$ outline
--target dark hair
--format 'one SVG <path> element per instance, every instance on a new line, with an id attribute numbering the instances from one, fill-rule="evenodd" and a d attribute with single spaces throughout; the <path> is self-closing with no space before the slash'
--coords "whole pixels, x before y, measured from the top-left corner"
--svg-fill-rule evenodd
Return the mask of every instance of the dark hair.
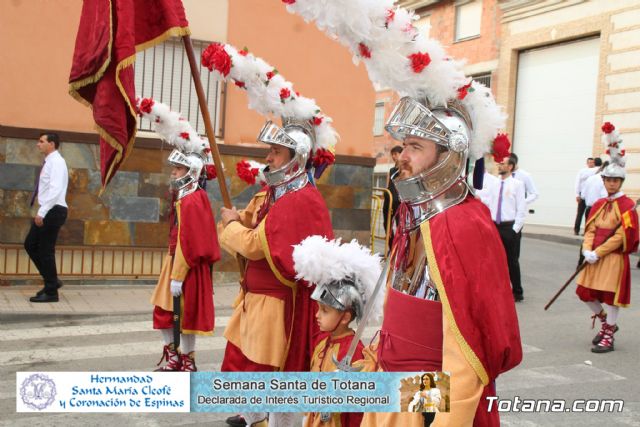
<path id="1" fill-rule="evenodd" d="M 600 157 L 596 157 L 595 159 L 594 157 L 594 165 L 598 167 L 602 166 L 602 159 Z"/>
<path id="2" fill-rule="evenodd" d="M 508 159 L 507 160 L 507 164 L 511 165 L 512 166 L 512 170 L 515 170 L 515 168 L 517 164 L 517 156 L 515 160 L 513 157 L 510 157 L 514 154 L 510 155 Z"/>
<path id="3" fill-rule="evenodd" d="M 595 160 L 594 159 L 593 157 L 589 157 L 588 159 L 587 157 L 587 161 L 591 160 Z"/>
<path id="4" fill-rule="evenodd" d="M 601 164 L 600 169 L 600 171 L 603 171 L 610 163 L 609 161 L 605 161 L 605 162 Z"/>
<path id="5" fill-rule="evenodd" d="M 396 153 L 401 154 L 403 150 L 402 146 L 396 145 L 390 151 L 391 154 Z"/>
<path id="6" fill-rule="evenodd" d="M 420 383 L 420 389 L 421 391 L 425 389 L 424 382 L 425 377 L 428 377 L 429 379 L 429 387 L 431 388 L 435 388 L 436 386 L 433 374 L 429 373 L 426 373 L 422 375 Z"/>
<path id="7" fill-rule="evenodd" d="M 60 140 L 58 135 L 57 133 L 49 132 L 44 132 L 39 135 L 40 137 L 45 136 L 46 136 L 48 142 L 54 143 L 56 150 L 58 149 L 60 144 Z"/>
<path id="8" fill-rule="evenodd" d="M 519 159 L 517 155 L 515 153 L 511 153 L 509 156 L 509 159 L 514 161 L 512 163 L 514 167 L 518 164 Z"/>

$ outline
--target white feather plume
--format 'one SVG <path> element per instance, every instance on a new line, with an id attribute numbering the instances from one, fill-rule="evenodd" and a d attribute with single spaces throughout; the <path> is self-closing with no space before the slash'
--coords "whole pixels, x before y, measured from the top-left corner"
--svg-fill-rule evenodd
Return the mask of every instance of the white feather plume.
<path id="1" fill-rule="evenodd" d="M 296 278 L 304 280 L 310 284 L 323 285 L 349 278 L 353 280 L 358 291 L 362 295 L 364 304 L 367 304 L 370 299 L 381 272 L 380 255 L 372 255 L 369 249 L 359 244 L 355 239 L 348 243 L 341 244 L 340 240 L 328 240 L 324 237 L 315 235 L 307 238 L 299 244 L 294 246 L 293 256 Z M 374 320 L 378 320 L 382 313 L 383 299 L 383 292 L 380 292 L 375 301 L 372 314 Z"/>
<path id="2" fill-rule="evenodd" d="M 232 81 L 240 87 L 246 90 L 250 108 L 267 117 L 276 116 L 294 118 L 305 121 L 310 121 L 316 130 L 316 143 L 312 150 L 324 149 L 334 152 L 339 136 L 331 124 L 331 118 L 325 115 L 313 99 L 307 98 L 296 93 L 291 82 L 287 81 L 275 68 L 262 59 L 245 50 L 239 52 L 233 45 L 213 43 L 209 48 L 216 48 L 221 46 L 231 59 L 231 67 L 226 77 L 213 66 L 209 68 L 216 79 L 221 80 Z M 280 93 L 285 88 L 291 96 L 282 98 Z"/>
<path id="3" fill-rule="evenodd" d="M 354 56 L 354 63 L 364 62 L 371 80 L 384 87 L 390 87 L 402 96 L 427 97 L 433 105 L 444 105 L 447 101 L 458 97 L 458 90 L 469 82 L 463 71 L 464 62 L 451 59 L 438 41 L 426 37 L 412 24 L 418 17 L 412 12 L 394 5 L 394 0 L 297 0 L 287 6 L 288 10 L 303 17 L 307 22 L 313 22 L 330 36 L 349 48 Z M 469 112 L 472 121 L 473 137 L 470 146 L 470 155 L 474 160 L 486 153 L 491 152 L 492 142 L 505 125 L 506 116 L 496 104 L 489 90 L 475 81 L 461 103 Z M 413 71 L 411 57 L 415 54 L 429 54 L 430 62 L 421 71 Z"/>

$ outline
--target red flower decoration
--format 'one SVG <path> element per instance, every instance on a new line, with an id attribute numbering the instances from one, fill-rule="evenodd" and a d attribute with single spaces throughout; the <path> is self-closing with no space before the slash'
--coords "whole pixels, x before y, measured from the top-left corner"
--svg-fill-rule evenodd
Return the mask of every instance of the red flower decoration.
<path id="1" fill-rule="evenodd" d="M 610 151 L 608 148 L 605 152 L 605 154 L 610 155 Z"/>
<path id="2" fill-rule="evenodd" d="M 358 45 L 360 56 L 364 58 L 371 58 L 371 52 L 369 48 L 363 43 L 362 42 Z"/>
<path id="3" fill-rule="evenodd" d="M 207 154 L 211 152 L 211 149 L 209 148 L 204 148 L 203 151 L 206 155 Z"/>
<path id="4" fill-rule="evenodd" d="M 318 167 L 322 165 L 332 165 L 335 161 L 335 155 L 328 150 L 324 149 L 317 149 L 312 161 L 314 167 Z"/>
<path id="5" fill-rule="evenodd" d="M 247 56 L 249 52 L 248 48 L 246 47 L 245 47 L 241 50 L 237 52 L 242 56 Z"/>
<path id="6" fill-rule="evenodd" d="M 150 98 L 144 98 L 140 103 L 140 108 L 139 106 L 140 111 L 145 112 L 143 113 L 149 114 L 151 113 L 152 107 L 154 104 L 154 100 Z"/>
<path id="7" fill-rule="evenodd" d="M 283 103 L 285 99 L 290 97 L 291 95 L 291 93 L 289 89 L 287 88 L 282 88 L 280 92 L 280 97 Z"/>
<path id="8" fill-rule="evenodd" d="M 395 16 L 395 11 L 392 9 L 387 9 L 386 17 L 385 22 L 385 27 L 389 27 L 387 26 L 394 20 Z"/>
<path id="9" fill-rule="evenodd" d="M 623 149 L 619 151 L 620 156 L 623 157 L 624 157 L 626 152 L 625 149 Z"/>
<path id="10" fill-rule="evenodd" d="M 272 70 L 274 71 L 270 71 L 266 73 L 266 76 L 268 80 L 270 80 L 274 77 L 277 72 L 278 71 Z"/>
<path id="11" fill-rule="evenodd" d="M 601 128 L 602 130 L 605 134 L 610 134 L 614 129 L 615 131 L 615 126 L 611 123 L 609 122 L 605 122 L 602 126 Z"/>
<path id="12" fill-rule="evenodd" d="M 190 140 L 190 137 L 188 132 L 182 132 L 181 134 L 180 132 L 180 137 L 181 137 L 186 140 Z"/>
<path id="13" fill-rule="evenodd" d="M 241 81 L 235 80 L 234 81 L 235 85 L 240 88 L 245 88 L 245 83 Z"/>
<path id="14" fill-rule="evenodd" d="M 293 4 L 297 1 L 295 0 L 282 0 L 283 3 L 287 4 L 291 5 L 289 4 Z"/>
<path id="15" fill-rule="evenodd" d="M 314 116 L 312 120 L 312 122 L 314 126 L 318 126 L 322 123 L 323 119 L 323 117 L 319 116 Z"/>
<path id="16" fill-rule="evenodd" d="M 254 185 L 256 182 L 256 178 L 259 172 L 258 168 L 252 168 L 249 162 L 242 160 L 236 164 L 236 169 L 238 177 L 245 182 L 250 185 Z"/>
<path id="17" fill-rule="evenodd" d="M 504 134 L 498 134 L 493 142 L 493 147 L 492 154 L 495 162 L 500 163 L 504 160 L 505 157 L 509 156 L 509 149 L 511 145 L 508 135 Z"/>
<path id="18" fill-rule="evenodd" d="M 211 71 L 215 69 L 225 77 L 229 74 L 232 64 L 231 58 L 225 50 L 223 45 L 219 43 L 212 43 L 203 51 L 201 59 L 202 65 Z"/>
<path id="19" fill-rule="evenodd" d="M 431 59 L 428 53 L 419 53 L 421 52 L 409 55 L 409 60 L 410 58 L 412 68 L 415 73 L 419 73 L 423 71 L 423 69 L 429 65 L 431 61 Z"/>
<path id="20" fill-rule="evenodd" d="M 207 180 L 211 180 L 217 178 L 217 171 L 214 164 L 207 164 L 205 167 L 206 176 Z"/>
<path id="21" fill-rule="evenodd" d="M 469 83 L 461 87 L 457 90 L 458 94 L 457 97 L 459 100 L 463 100 L 467 95 L 472 83 L 472 81 L 469 82 Z"/>

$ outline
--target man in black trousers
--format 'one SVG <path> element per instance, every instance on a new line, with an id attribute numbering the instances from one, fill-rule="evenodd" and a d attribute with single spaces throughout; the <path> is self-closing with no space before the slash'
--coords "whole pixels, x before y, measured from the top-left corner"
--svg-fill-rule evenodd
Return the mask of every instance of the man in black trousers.
<path id="1" fill-rule="evenodd" d="M 482 198 L 483 202 L 487 204 L 491 212 L 491 216 L 497 228 L 505 250 L 514 299 L 517 303 L 524 300 L 519 263 L 519 243 L 518 234 L 523 227 L 526 214 L 525 187 L 523 182 L 513 177 L 512 174 L 515 167 L 515 162 L 513 158 L 507 157 L 498 165 L 500 180 L 493 182 L 487 190 L 487 196 Z"/>
<path id="2" fill-rule="evenodd" d="M 58 280 L 55 259 L 55 246 L 58 234 L 67 217 L 66 195 L 68 183 L 68 169 L 65 161 L 58 151 L 60 143 L 59 136 L 51 132 L 41 134 L 36 147 L 44 156 L 44 162 L 37 180 L 31 200 L 31 207 L 38 200 L 39 207 L 24 244 L 25 249 L 38 270 L 44 281 L 44 288 L 29 300 L 35 303 L 58 302 L 58 289 L 63 284 Z"/>

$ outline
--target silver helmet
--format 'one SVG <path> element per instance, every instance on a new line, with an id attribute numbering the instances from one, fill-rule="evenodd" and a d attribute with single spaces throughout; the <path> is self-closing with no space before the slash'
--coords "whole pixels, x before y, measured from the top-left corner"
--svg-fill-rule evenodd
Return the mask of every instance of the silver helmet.
<path id="1" fill-rule="evenodd" d="M 607 165 L 600 175 L 604 178 L 606 177 L 613 178 L 620 178 L 624 180 L 626 177 L 625 167 L 617 163 L 611 163 Z"/>
<path id="2" fill-rule="evenodd" d="M 187 168 L 187 173 L 183 176 L 179 178 L 171 180 L 171 187 L 178 192 L 177 199 L 179 199 L 195 191 L 198 187 L 198 182 L 202 173 L 204 165 L 204 159 L 199 155 L 195 153 L 185 153 L 175 148 L 170 154 L 168 158 L 169 164 L 173 166 L 179 166 Z"/>
<path id="3" fill-rule="evenodd" d="M 394 180 L 401 201 L 414 205 L 422 204 L 422 210 L 416 219 L 421 222 L 441 211 L 464 200 L 469 190 L 466 180 L 466 169 L 471 137 L 471 121 L 465 109 L 456 101 L 449 101 L 446 106 L 430 107 L 426 100 L 419 101 L 410 97 L 404 97 L 399 101 L 385 127 L 395 140 L 403 141 L 410 136 L 433 142 L 437 147 L 437 161 L 425 170 L 414 176 L 404 179 Z M 434 202 L 427 205 L 426 202 Z"/>
<path id="4" fill-rule="evenodd" d="M 353 315 L 355 320 L 360 320 L 364 310 L 364 297 L 359 291 L 354 281 L 350 278 L 344 278 L 344 279 L 326 284 L 321 285 L 317 285 L 311 296 L 312 299 L 340 311 L 346 311 L 353 310 Z"/>
<path id="5" fill-rule="evenodd" d="M 264 125 L 258 137 L 258 141 L 268 144 L 277 144 L 292 150 L 293 156 L 289 162 L 277 169 L 272 170 L 268 167 L 265 169 L 264 174 L 268 185 L 273 186 L 287 183 L 300 176 L 306 173 L 306 169 L 312 148 L 315 142 L 315 133 L 309 121 L 298 120 L 290 118 L 282 117 L 283 127 L 280 127 L 273 122 L 269 121 Z"/>

